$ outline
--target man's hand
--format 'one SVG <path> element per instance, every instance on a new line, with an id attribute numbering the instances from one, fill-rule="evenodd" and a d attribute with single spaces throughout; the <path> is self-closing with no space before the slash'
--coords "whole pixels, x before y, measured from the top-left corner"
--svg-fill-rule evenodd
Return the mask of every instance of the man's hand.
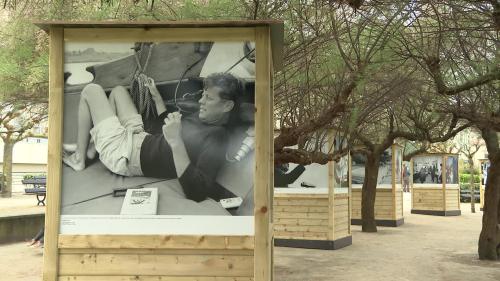
<path id="1" fill-rule="evenodd" d="M 167 142 L 172 146 L 179 143 L 180 140 L 182 143 L 181 132 L 181 117 L 182 117 L 181 113 L 177 112 L 173 112 L 168 114 L 164 121 L 165 124 L 162 127 L 163 134 Z"/>
<path id="2" fill-rule="evenodd" d="M 155 84 L 155 83 L 154 79 L 151 78 L 146 76 L 145 78 L 146 78 L 144 86 L 146 86 L 149 90 L 152 96 L 154 101 L 162 101 L 162 98 Z M 140 74 L 143 75 L 145 74 Z"/>
<path id="3" fill-rule="evenodd" d="M 144 76 L 144 81 L 145 79 L 144 85 L 148 88 L 153 100 L 154 101 L 157 113 L 159 115 L 166 111 L 166 107 L 162 97 L 157 88 L 155 84 L 155 82 L 152 78 L 148 77 L 144 74 L 139 74 Z"/>

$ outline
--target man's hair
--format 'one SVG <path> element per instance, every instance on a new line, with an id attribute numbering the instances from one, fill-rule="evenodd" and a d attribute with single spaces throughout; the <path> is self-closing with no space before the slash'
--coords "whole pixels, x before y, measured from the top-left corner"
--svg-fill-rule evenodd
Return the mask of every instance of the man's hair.
<path id="1" fill-rule="evenodd" d="M 241 97 L 243 90 L 242 84 L 240 80 L 231 74 L 229 73 L 214 73 L 207 76 L 204 80 L 204 89 L 211 87 L 217 87 L 221 89 L 221 92 L 219 92 L 220 97 L 224 99 L 231 100 L 236 102 Z"/>

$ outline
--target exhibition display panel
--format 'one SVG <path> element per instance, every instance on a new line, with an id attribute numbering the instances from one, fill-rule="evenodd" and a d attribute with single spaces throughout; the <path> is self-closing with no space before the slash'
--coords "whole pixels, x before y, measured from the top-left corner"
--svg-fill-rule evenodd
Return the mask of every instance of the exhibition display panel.
<path id="1" fill-rule="evenodd" d="M 275 171 L 276 176 L 282 172 L 283 178 L 275 178 L 273 213 L 274 246 L 333 250 L 345 247 L 352 244 L 352 239 L 350 223 L 350 199 L 351 195 L 350 188 L 349 156 L 348 152 L 337 161 L 331 161 L 324 165 L 316 164 L 311 164 L 304 167 L 299 165 L 290 164 L 285 173 L 282 167 L 277 167 L 283 171 Z M 341 139 L 336 138 L 331 147 L 336 151 L 343 146 Z M 324 153 L 332 153 L 332 150 L 325 149 Z M 290 180 L 284 180 L 287 176 Z M 331 136 L 330 140 L 335 139 Z"/>
<path id="2" fill-rule="evenodd" d="M 272 75 L 282 65 L 283 22 L 268 21 L 153 22 L 81 22 L 47 21 L 34 23 L 50 35 L 49 82 L 49 144 L 43 280 L 245 280 L 266 281 L 272 279 L 272 241 L 271 220 L 273 177 L 273 106 Z"/>
<path id="3" fill-rule="evenodd" d="M 397 144 L 393 144 L 390 148 L 385 151 L 380 160 L 376 192 L 375 207 L 375 218 L 377 226 L 389 226 L 396 227 L 404 224 L 403 207 L 403 200 L 402 177 L 403 179 L 402 148 Z M 362 188 L 365 172 L 365 164 L 366 158 L 359 154 L 352 155 L 352 216 L 351 223 L 355 225 L 361 225 L 361 208 Z"/>
<path id="4" fill-rule="evenodd" d="M 411 213 L 416 214 L 420 214 L 444 216 L 456 216 L 461 214 L 460 207 L 460 193 L 458 173 L 458 154 L 443 154 L 435 153 L 433 154 L 425 154 L 414 156 L 411 160 L 411 184 L 412 202 Z"/>

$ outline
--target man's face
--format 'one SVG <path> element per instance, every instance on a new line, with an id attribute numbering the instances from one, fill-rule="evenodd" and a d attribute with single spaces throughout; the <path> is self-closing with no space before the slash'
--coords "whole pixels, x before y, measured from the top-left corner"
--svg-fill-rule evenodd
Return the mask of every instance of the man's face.
<path id="1" fill-rule="evenodd" d="M 232 109 L 234 104 L 232 101 L 221 98 L 219 92 L 222 90 L 218 87 L 207 87 L 204 91 L 200 100 L 199 101 L 200 106 L 199 115 L 200 120 L 206 123 L 217 123 L 223 119 L 228 112 Z"/>

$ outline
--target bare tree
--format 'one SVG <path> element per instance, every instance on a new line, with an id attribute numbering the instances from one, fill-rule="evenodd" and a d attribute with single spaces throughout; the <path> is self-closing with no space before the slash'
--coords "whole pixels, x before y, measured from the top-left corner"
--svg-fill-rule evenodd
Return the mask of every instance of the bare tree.
<path id="1" fill-rule="evenodd" d="M 435 97 L 448 97 L 447 102 L 443 104 L 441 111 L 452 113 L 459 118 L 469 122 L 480 131 L 486 145 L 491 165 L 485 196 L 485 205 L 483 215 L 483 227 L 479 238 L 478 251 L 480 258 L 496 260 L 500 255 L 500 230 L 498 226 L 500 219 L 500 151 L 498 139 L 498 133 L 500 129 L 500 96 L 498 90 L 500 75 L 498 46 L 500 47 L 498 32 L 499 5 L 497 1 L 427 1 L 419 5 L 413 21 L 408 27 L 408 32 L 401 36 L 402 56 L 406 55 L 420 65 L 427 73 L 429 78 L 434 83 Z"/>
<path id="2" fill-rule="evenodd" d="M 2 197 L 11 197 L 12 191 L 12 172 L 13 148 L 16 143 L 28 137 L 46 137 L 45 132 L 34 132 L 34 128 L 39 124 L 46 119 L 47 113 L 47 107 L 43 104 L 24 103 L 14 102 L 0 102 L 0 136 L 3 142 L 3 167 L 1 183 L 3 188 L 0 193 Z"/>
<path id="3" fill-rule="evenodd" d="M 471 212 L 475 214 L 475 189 L 474 176 L 477 174 L 474 165 L 474 157 L 477 152 L 484 146 L 484 142 L 479 135 L 473 129 L 463 130 L 463 132 L 455 138 L 455 142 L 458 152 L 466 157 L 467 159 L 470 176 L 470 181 L 469 185 L 471 190 L 470 189 L 471 199 Z"/>
<path id="4" fill-rule="evenodd" d="M 28 9 L 25 1 L 14 2 L 8 5 L 9 10 L 4 21 L 0 21 L 0 41 L 3 48 L 0 54 L 0 101 L 0 136 L 4 143 L 2 188 L 1 197 L 10 197 L 12 189 L 12 154 L 15 143 L 29 136 L 34 136 L 33 128 L 45 119 L 47 114 L 48 78 L 48 56 L 47 37 L 31 23 L 23 12 Z"/>

